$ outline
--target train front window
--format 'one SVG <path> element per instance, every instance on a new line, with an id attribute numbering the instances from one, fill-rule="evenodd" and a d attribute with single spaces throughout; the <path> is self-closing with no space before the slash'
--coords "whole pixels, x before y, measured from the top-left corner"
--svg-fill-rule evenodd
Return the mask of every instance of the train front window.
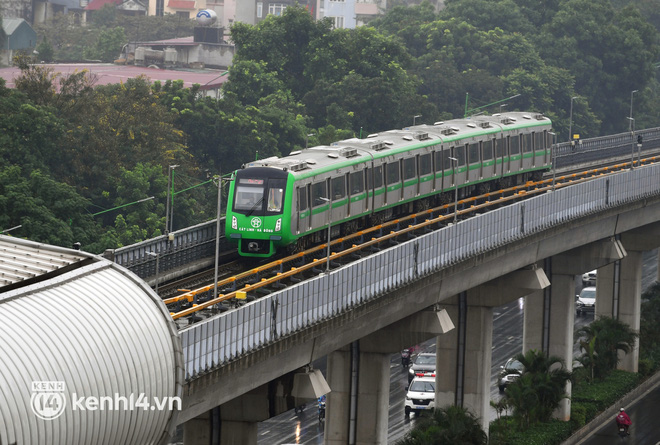
<path id="1" fill-rule="evenodd" d="M 234 210 L 243 211 L 252 211 L 252 212 L 261 207 L 264 195 L 264 187 L 257 185 L 243 185 L 239 183 L 236 188 L 234 207 Z"/>
<path id="2" fill-rule="evenodd" d="M 279 188 L 270 188 L 268 192 L 267 211 L 272 212 L 282 212 L 282 207 L 283 189 Z"/>

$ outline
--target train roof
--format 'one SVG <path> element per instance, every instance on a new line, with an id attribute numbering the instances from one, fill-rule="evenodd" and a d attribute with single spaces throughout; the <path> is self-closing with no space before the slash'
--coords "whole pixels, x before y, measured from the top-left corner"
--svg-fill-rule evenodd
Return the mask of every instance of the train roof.
<path id="1" fill-rule="evenodd" d="M 295 151 L 284 157 L 272 157 L 250 162 L 244 167 L 270 167 L 289 171 L 296 176 L 303 177 L 342 167 L 374 158 L 381 158 L 414 148 L 466 139 L 499 132 L 505 129 L 519 129 L 532 126 L 551 125 L 550 119 L 540 113 L 522 112 L 506 112 L 489 116 L 481 115 L 430 124 L 421 124 L 397 130 L 390 130 L 372 134 L 363 139 L 353 138 L 335 142 L 330 145 L 317 146 Z"/>

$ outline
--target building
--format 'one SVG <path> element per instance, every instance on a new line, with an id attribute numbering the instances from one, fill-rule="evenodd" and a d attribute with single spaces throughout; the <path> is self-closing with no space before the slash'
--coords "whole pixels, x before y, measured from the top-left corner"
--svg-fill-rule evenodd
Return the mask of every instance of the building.
<path id="1" fill-rule="evenodd" d="M 16 51 L 21 50 L 33 51 L 37 43 L 37 36 L 35 31 L 25 19 L 19 18 L 2 18 L 2 28 L 6 36 L 3 48 L 0 51 L 0 61 L 6 65 L 11 65 L 13 57 Z"/>

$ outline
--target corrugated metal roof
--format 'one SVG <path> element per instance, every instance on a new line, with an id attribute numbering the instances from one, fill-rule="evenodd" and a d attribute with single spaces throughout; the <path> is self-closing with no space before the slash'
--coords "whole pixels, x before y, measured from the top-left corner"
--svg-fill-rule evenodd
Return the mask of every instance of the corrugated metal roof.
<path id="1" fill-rule="evenodd" d="M 0 293 L 5 286 L 51 273 L 63 268 L 82 261 L 91 255 L 77 252 L 73 250 L 59 248 L 36 243 L 27 243 L 20 239 L 0 234 Z"/>
<path id="2" fill-rule="evenodd" d="M 129 271 L 100 256 L 1 236 L 0 240 L 6 256 L 21 259 L 16 264 L 29 264 L 37 257 L 42 280 L 0 288 L 0 356 L 4 358 L 0 371 L 0 443 L 71 445 L 105 444 L 150 445 L 166 443 L 176 424 L 177 404 L 168 398 L 182 395 L 183 357 L 177 329 L 161 299 L 141 280 Z M 85 409 L 86 404 L 76 405 L 84 397 L 98 401 L 97 409 Z M 49 387 L 35 386 L 35 382 L 48 383 Z M 155 405 L 167 401 L 163 410 Z M 147 404 L 136 405 L 138 398 Z M 107 408 L 99 408 L 105 399 Z"/>
<path id="3" fill-rule="evenodd" d="M 6 35 L 11 36 L 22 23 L 24 22 L 28 23 L 24 19 L 18 18 L 2 18 L 2 27 Z"/>

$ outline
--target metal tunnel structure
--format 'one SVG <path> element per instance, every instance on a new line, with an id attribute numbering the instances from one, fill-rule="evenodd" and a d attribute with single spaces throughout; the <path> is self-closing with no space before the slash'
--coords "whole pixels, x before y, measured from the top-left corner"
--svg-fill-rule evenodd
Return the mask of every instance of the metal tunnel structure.
<path id="1" fill-rule="evenodd" d="M 183 381 L 183 356 L 177 330 L 165 306 L 154 292 L 139 278 L 127 270 L 104 258 L 80 251 L 50 246 L 0 235 L 0 393 L 0 444 L 60 444 L 64 445 L 107 444 L 166 444 L 175 428 Z"/>

